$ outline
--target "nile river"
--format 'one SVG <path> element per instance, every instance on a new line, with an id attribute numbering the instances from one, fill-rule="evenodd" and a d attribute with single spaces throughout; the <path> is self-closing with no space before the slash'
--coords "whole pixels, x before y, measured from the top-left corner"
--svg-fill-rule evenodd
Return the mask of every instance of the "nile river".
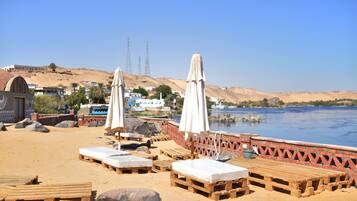
<path id="1" fill-rule="evenodd" d="M 357 107 L 287 107 L 285 108 L 243 108 L 219 110 L 213 110 L 212 113 L 214 115 L 226 113 L 239 116 L 254 115 L 258 115 L 266 119 L 261 123 L 257 124 L 245 123 L 226 124 L 222 123 L 210 123 L 210 130 L 223 131 L 234 133 L 255 133 L 260 135 L 260 136 L 284 139 L 330 144 L 357 147 Z"/>

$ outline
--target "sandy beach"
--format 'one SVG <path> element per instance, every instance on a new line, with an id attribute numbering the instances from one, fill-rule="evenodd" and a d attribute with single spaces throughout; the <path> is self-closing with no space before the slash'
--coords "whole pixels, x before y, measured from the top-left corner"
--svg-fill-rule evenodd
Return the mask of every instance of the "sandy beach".
<path id="1" fill-rule="evenodd" d="M 97 191 L 97 195 L 111 189 L 127 187 L 142 187 L 152 189 L 160 193 L 162 200 L 169 201 L 188 201 L 211 200 L 200 195 L 194 194 L 180 188 L 170 186 L 169 177 L 169 173 L 129 174 L 125 174 L 119 175 L 98 165 L 78 160 L 78 150 L 80 147 L 101 146 L 109 146 L 105 143 L 113 139 L 103 135 L 104 129 L 100 127 L 96 128 L 89 128 L 85 127 L 65 129 L 50 127 L 51 133 L 37 133 L 22 129 L 16 129 L 11 125 L 6 132 L 0 132 L 0 175 L 38 175 L 41 182 L 46 183 L 81 182 L 91 181 L 93 185 L 93 190 Z M 243 201 L 262 200 L 272 201 L 279 200 L 324 200 L 328 201 L 339 200 L 350 201 L 357 200 L 357 188 L 352 188 L 340 190 L 332 192 L 323 192 L 317 195 L 305 198 L 295 198 L 285 194 L 267 191 L 261 188 L 250 186 L 252 192 L 248 195 L 234 199 Z M 172 141 L 155 143 L 151 153 L 159 154 L 159 148 L 178 146 Z M 165 158 L 161 154 L 158 158 Z"/>

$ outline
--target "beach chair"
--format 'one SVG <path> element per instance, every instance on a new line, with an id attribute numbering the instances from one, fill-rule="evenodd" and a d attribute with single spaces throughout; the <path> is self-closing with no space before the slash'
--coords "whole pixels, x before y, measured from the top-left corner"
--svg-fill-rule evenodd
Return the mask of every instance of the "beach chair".
<path id="1" fill-rule="evenodd" d="M 124 156 L 110 156 L 104 159 L 103 161 L 103 165 L 111 170 L 115 170 L 118 174 L 127 173 L 147 173 L 151 172 L 153 163 L 152 160 L 139 157 L 130 155 L 126 155 Z"/>
<path id="2" fill-rule="evenodd" d="M 208 197 L 215 200 L 219 200 L 223 198 L 234 198 L 238 196 L 248 194 L 249 190 L 247 182 L 248 174 L 248 169 L 216 161 L 209 159 L 196 159 L 192 160 L 176 161 L 172 163 L 171 179 L 171 186 L 184 186 L 190 191 L 194 193 L 198 193 L 204 194 Z"/>
<path id="3" fill-rule="evenodd" d="M 124 151 L 116 150 L 111 148 L 103 147 L 89 147 L 85 148 L 80 148 L 79 151 L 79 159 L 82 160 L 86 160 L 92 162 L 97 162 L 101 163 L 102 162 L 104 158 L 106 158 L 110 156 L 117 156 L 128 155 L 131 153 Z"/>
<path id="4" fill-rule="evenodd" d="M 0 187 L 0 195 L 3 194 L 3 201 L 13 201 L 20 200 L 24 201 L 41 200 L 49 201 L 62 200 L 76 200 L 80 199 L 82 201 L 90 201 L 92 194 L 92 185 L 89 181 L 88 183 L 84 183 L 52 184 L 40 184 L 28 185 L 6 186 Z"/>

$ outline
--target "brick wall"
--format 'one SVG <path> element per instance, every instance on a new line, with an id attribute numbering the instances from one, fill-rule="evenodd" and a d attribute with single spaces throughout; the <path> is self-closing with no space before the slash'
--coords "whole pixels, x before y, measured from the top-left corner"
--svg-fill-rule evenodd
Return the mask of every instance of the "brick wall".
<path id="1" fill-rule="evenodd" d="M 228 152 L 236 156 L 241 156 L 243 153 L 243 147 L 244 143 L 248 147 L 257 147 L 259 153 L 258 157 L 310 166 L 335 170 L 346 172 L 350 177 L 349 184 L 356 186 L 357 184 L 357 148 L 340 146 L 328 145 L 313 143 L 283 140 L 246 135 L 216 135 L 213 133 L 209 133 L 198 138 L 195 143 L 195 151 L 200 154 L 207 156 L 214 156 L 215 150 L 214 140 L 216 139 L 216 143 L 220 145 L 220 152 Z M 178 131 L 178 124 L 170 121 L 165 121 L 162 126 L 163 131 L 169 135 L 177 144 L 186 148 L 189 148 L 190 143 L 184 140 L 184 134 Z"/>
<path id="2" fill-rule="evenodd" d="M 44 125 L 49 125 L 53 126 L 56 125 L 56 124 L 66 120 L 76 121 L 76 117 L 72 111 L 70 114 L 44 114 L 32 113 L 31 116 L 31 120 L 39 122 Z"/>

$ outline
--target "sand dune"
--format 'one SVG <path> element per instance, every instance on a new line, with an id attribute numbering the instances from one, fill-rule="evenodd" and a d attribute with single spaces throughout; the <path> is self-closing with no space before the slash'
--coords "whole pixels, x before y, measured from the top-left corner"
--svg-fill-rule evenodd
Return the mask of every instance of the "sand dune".
<path id="1" fill-rule="evenodd" d="M 330 100 L 346 98 L 353 99 L 357 99 L 357 91 L 344 91 L 322 92 L 284 92 L 272 93 L 264 92 L 251 88 L 232 87 L 223 89 L 219 86 L 211 85 L 208 83 L 206 92 L 209 97 L 216 97 L 235 103 L 246 100 L 259 100 L 266 98 L 278 97 L 285 102 L 304 102 L 318 100 Z M 59 68 L 56 72 L 42 71 L 38 72 L 18 71 L 12 72 L 24 77 L 28 83 L 37 84 L 40 86 L 57 86 L 62 85 L 70 88 L 71 83 L 75 82 L 81 84 L 92 81 L 107 84 L 110 80 L 112 73 L 110 72 L 100 70 L 81 68 Z M 126 86 L 130 88 L 134 88 L 139 86 L 144 87 L 156 87 L 162 84 L 169 85 L 173 91 L 184 91 L 185 87 L 185 80 L 181 80 L 169 78 L 155 78 L 148 76 L 128 74 L 124 74 L 125 78 Z"/>

